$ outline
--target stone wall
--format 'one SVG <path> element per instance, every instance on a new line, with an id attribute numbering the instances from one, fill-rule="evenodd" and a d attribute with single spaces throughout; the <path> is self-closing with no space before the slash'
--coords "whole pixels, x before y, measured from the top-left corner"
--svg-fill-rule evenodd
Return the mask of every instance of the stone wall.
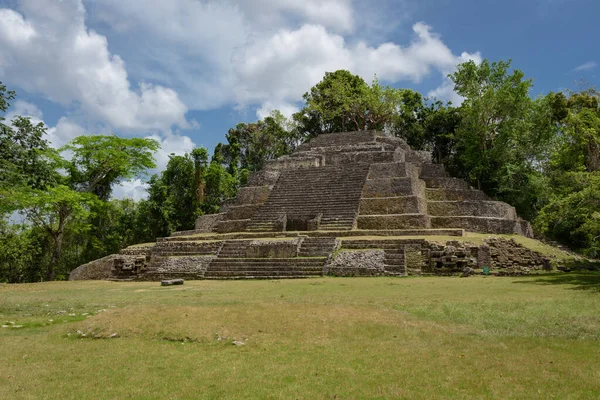
<path id="1" fill-rule="evenodd" d="M 202 279 L 210 263 L 216 256 L 212 255 L 195 255 L 191 256 L 181 256 L 159 257 L 154 258 L 146 273 L 139 275 L 135 280 L 154 280 L 180 278 L 189 279 Z"/>
<path id="2" fill-rule="evenodd" d="M 298 252 L 299 240 L 284 241 L 254 240 L 248 243 L 245 250 L 246 257 L 251 258 L 285 258 L 296 257 Z"/>
<path id="3" fill-rule="evenodd" d="M 377 248 L 372 250 L 361 250 L 341 251 L 331 259 L 324 269 L 325 275 L 346 277 L 353 276 L 379 276 L 386 275 L 385 266 L 385 251 Z"/>
<path id="4" fill-rule="evenodd" d="M 485 245 L 489 247 L 490 256 L 492 269 L 497 271 L 498 274 L 503 275 L 523 274 L 542 269 L 549 270 L 551 269 L 550 259 L 546 258 L 540 253 L 527 248 L 517 243 L 514 239 L 490 238 L 485 241 Z"/>

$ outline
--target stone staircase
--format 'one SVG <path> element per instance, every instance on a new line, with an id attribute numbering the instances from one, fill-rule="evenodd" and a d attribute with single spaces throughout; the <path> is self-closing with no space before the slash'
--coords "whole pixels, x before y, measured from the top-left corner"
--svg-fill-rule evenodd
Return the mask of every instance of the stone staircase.
<path id="1" fill-rule="evenodd" d="M 335 249 L 337 241 L 335 237 L 307 237 L 302 240 L 298 253 L 298 257 L 328 257 Z"/>
<path id="2" fill-rule="evenodd" d="M 280 259 L 270 258 L 223 258 L 219 257 L 212 261 L 204 276 L 204 279 L 271 279 L 294 278 L 303 278 L 319 276 L 323 275 L 323 267 L 327 257 L 295 258 L 284 258 Z"/>
<path id="3" fill-rule="evenodd" d="M 369 168 L 369 164 L 354 164 L 342 166 L 324 166 L 283 171 L 271 193 L 256 215 L 248 224 L 247 231 L 282 231 L 285 222 L 286 230 L 308 230 L 307 226 L 312 219 L 320 230 L 349 230 L 353 228 L 363 185 Z"/>
<path id="4" fill-rule="evenodd" d="M 256 256 L 262 254 L 257 246 L 263 246 L 269 250 L 268 245 L 261 245 L 261 241 L 241 240 L 234 240 L 225 242 L 216 258 L 212 259 L 202 278 L 207 279 L 267 279 L 304 278 L 322 275 L 325 262 L 335 243 L 335 238 L 304 238 L 300 247 L 305 248 L 298 253 L 297 246 L 298 240 L 292 241 L 269 242 L 273 252 L 266 251 L 261 258 Z M 282 251 L 288 251 L 288 257 L 282 257 Z"/>

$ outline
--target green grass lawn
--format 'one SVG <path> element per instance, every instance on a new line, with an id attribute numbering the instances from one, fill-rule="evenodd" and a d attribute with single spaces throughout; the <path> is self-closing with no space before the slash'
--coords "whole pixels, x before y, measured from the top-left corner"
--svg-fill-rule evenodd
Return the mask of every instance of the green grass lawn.
<path id="1" fill-rule="evenodd" d="M 328 399 L 391 398 L 600 399 L 600 273 L 575 273 L 525 277 L 331 278 L 282 281 L 188 281 L 183 286 L 160 287 L 158 283 L 64 282 L 0 286 L 0 350 L 0 399 L 100 399 L 237 398 Z"/>

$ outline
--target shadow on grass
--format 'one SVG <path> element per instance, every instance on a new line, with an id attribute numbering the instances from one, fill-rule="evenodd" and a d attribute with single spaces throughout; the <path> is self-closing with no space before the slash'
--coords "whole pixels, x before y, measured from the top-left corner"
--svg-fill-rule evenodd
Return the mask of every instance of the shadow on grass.
<path id="1" fill-rule="evenodd" d="M 516 281 L 513 283 L 546 285 L 571 285 L 573 290 L 587 290 L 600 293 L 600 271 L 595 271 L 593 272 L 569 272 L 540 275 L 530 279 L 524 280 Z"/>

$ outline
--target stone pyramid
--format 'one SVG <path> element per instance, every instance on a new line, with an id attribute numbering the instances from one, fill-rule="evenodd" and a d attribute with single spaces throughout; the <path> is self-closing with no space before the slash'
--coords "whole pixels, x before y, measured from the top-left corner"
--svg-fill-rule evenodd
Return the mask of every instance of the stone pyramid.
<path id="1" fill-rule="evenodd" d="M 514 208 L 503 202 L 493 201 L 481 191 L 473 189 L 464 181 L 448 176 L 442 164 L 432 164 L 429 152 L 414 151 L 401 139 L 373 131 L 322 134 L 300 147 L 290 155 L 268 162 L 263 170 L 251 176 L 248 185 L 239 189 L 235 202 L 225 207 L 225 212 L 217 216 L 202 216 L 197 222 L 197 232 L 213 231 L 218 233 L 249 232 L 380 230 L 464 229 L 472 232 L 533 235 L 529 223 L 518 218 Z"/>
<path id="2" fill-rule="evenodd" d="M 295 278 L 328 275 L 354 276 L 428 274 L 449 274 L 491 267 L 495 273 L 521 273 L 540 268 L 549 268 L 547 259 L 507 238 L 491 238 L 479 244 L 458 240 L 465 231 L 490 234 L 513 234 L 532 237 L 531 225 L 517 216 L 514 208 L 505 203 L 491 200 L 487 195 L 461 180 L 449 176 L 442 165 L 432 163 L 429 152 L 414 151 L 401 139 L 374 131 L 323 134 L 300 146 L 292 154 L 268 162 L 262 170 L 251 175 L 248 184 L 238 190 L 235 200 L 223 206 L 220 214 L 202 216 L 196 222 L 196 230 L 175 233 L 167 238 L 158 238 L 155 244 L 132 246 L 115 255 L 84 265 L 73 271 L 70 279 L 112 279 L 155 280 L 169 278 L 205 279 L 256 278 Z M 448 237 L 444 244 L 426 238 L 434 237 Z"/>

